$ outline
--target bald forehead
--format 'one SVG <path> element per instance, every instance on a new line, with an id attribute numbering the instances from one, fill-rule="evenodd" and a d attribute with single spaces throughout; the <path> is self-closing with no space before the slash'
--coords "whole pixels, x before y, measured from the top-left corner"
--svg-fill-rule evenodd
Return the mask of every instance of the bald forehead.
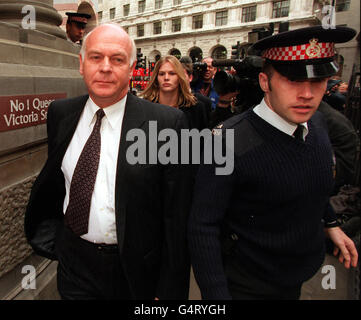
<path id="1" fill-rule="evenodd" d="M 205 58 L 204 57 L 203 62 L 208 63 L 212 63 L 213 59 L 208 57 L 209 58 Z"/>
<path id="2" fill-rule="evenodd" d="M 97 38 L 97 40 L 100 36 L 102 40 L 109 40 L 109 39 L 113 41 L 120 40 L 126 40 L 130 43 L 130 39 L 128 35 L 121 27 L 114 25 L 102 25 L 97 27 L 93 30 L 89 36 L 89 39 L 93 38 Z"/>

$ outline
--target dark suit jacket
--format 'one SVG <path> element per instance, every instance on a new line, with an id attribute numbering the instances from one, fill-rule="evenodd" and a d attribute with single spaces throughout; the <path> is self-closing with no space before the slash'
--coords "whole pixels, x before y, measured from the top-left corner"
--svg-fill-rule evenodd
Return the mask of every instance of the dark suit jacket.
<path id="1" fill-rule="evenodd" d="M 123 262 L 123 267 L 134 299 L 152 299 L 156 296 L 162 299 L 188 299 L 189 264 L 186 241 L 186 225 L 189 209 L 191 192 L 189 167 L 181 165 L 141 164 L 130 165 L 126 159 L 126 151 L 133 141 L 126 141 L 127 131 L 137 128 L 144 130 L 149 143 L 149 120 L 157 121 L 157 132 L 167 127 L 179 131 L 187 126 L 185 116 L 181 111 L 162 105 L 152 103 L 128 94 L 123 123 L 118 157 L 115 196 L 116 226 L 118 243 Z M 48 133 L 48 158 L 33 187 L 25 216 L 25 229 L 26 237 L 36 253 L 51 259 L 57 259 L 55 247 L 56 229 L 63 224 L 63 204 L 65 193 L 64 177 L 61 168 L 62 160 L 76 128 L 80 116 L 89 96 L 75 98 L 55 101 L 49 106 L 47 127 Z"/>
<path id="2" fill-rule="evenodd" d="M 342 186 L 350 184 L 354 186 L 356 179 L 357 152 L 360 141 L 351 121 L 341 113 L 322 100 L 318 109 L 323 114 L 327 124 L 329 136 L 336 159 L 336 166 L 335 187 L 334 192 L 337 193 Z"/>
<path id="3" fill-rule="evenodd" d="M 197 99 L 197 100 L 202 102 L 204 105 L 205 113 L 207 117 L 207 121 L 208 123 L 207 127 L 209 127 L 209 123 L 212 111 L 212 101 L 210 98 L 206 97 L 199 93 L 194 93 L 194 95 Z"/>

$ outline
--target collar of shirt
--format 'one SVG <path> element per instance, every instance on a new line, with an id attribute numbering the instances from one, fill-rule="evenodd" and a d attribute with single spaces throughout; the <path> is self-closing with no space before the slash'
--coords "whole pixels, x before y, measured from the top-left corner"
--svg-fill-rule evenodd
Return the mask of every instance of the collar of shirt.
<path id="1" fill-rule="evenodd" d="M 123 118 L 127 96 L 125 96 L 125 97 L 116 103 L 105 108 L 103 108 L 106 118 L 108 121 L 111 128 L 114 129 L 122 118 Z M 96 112 L 97 112 L 99 108 L 91 98 L 89 96 L 84 112 L 84 116 L 90 128 L 96 121 Z"/>
<path id="2" fill-rule="evenodd" d="M 291 136 L 293 136 L 293 134 L 297 127 L 297 124 L 292 124 L 288 122 L 281 117 L 275 112 L 271 109 L 269 108 L 264 99 L 263 99 L 260 104 L 256 106 L 253 110 L 256 114 L 268 123 L 279 130 Z M 303 134 L 303 138 L 304 140 L 308 133 L 308 127 L 307 122 L 303 122 L 305 123 L 299 123 L 304 127 Z"/>

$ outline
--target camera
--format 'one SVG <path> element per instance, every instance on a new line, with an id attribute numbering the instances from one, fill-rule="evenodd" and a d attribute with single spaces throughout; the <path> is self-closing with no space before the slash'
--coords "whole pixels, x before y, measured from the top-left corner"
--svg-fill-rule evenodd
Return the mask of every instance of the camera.
<path id="1" fill-rule="evenodd" d="M 193 65 L 193 81 L 191 82 L 196 82 L 199 80 L 203 79 L 203 76 L 207 70 L 207 65 L 206 63 L 198 62 L 194 62 Z"/>
<path id="2" fill-rule="evenodd" d="M 235 74 L 222 70 L 216 73 L 213 81 L 215 90 L 218 95 L 224 95 L 233 92 L 238 92 L 235 105 L 243 108 L 252 106 L 257 104 L 263 99 L 263 92 L 259 85 L 258 76 L 262 69 L 263 61 L 262 57 L 249 55 L 242 59 L 229 59 L 213 60 L 212 65 L 217 68 L 222 67 L 233 67 Z"/>
<path id="3" fill-rule="evenodd" d="M 191 83 L 191 87 L 200 80 L 204 79 L 203 78 L 203 76 L 207 70 L 207 65 L 208 64 L 197 61 L 193 62 L 193 60 L 188 56 L 184 56 L 180 58 L 180 61 L 183 65 L 187 66 L 191 66 L 192 67 L 188 69 L 191 70 L 193 77 L 193 79 Z"/>

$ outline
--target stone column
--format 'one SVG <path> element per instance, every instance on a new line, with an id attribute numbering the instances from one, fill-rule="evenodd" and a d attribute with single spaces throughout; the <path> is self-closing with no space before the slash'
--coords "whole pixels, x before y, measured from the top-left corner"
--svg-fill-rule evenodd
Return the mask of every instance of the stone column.
<path id="1" fill-rule="evenodd" d="M 27 5 L 33 6 L 35 10 L 36 24 L 36 30 L 59 37 L 65 39 L 66 39 L 66 35 L 64 31 L 59 27 L 62 22 L 62 18 L 60 14 L 53 8 L 53 0 L 39 0 L 35 1 L 25 0 L 15 2 L 11 0 L 0 0 L 0 21 L 14 24 L 21 27 L 23 19 L 27 13 L 22 13 L 23 7 Z"/>

